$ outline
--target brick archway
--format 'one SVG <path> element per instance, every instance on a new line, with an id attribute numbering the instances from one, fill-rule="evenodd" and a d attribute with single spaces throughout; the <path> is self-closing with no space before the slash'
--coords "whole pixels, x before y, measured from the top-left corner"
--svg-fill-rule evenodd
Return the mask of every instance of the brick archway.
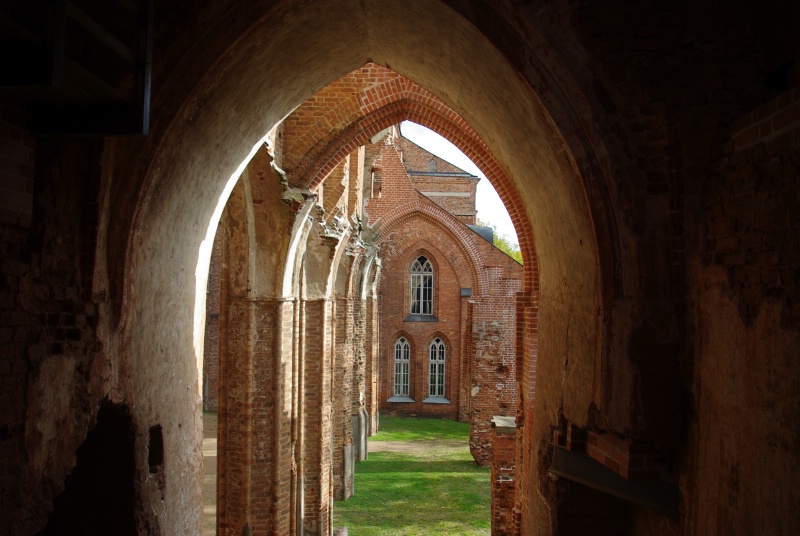
<path id="1" fill-rule="evenodd" d="M 4 165 L 0 212 L 3 243 L 0 336 L 8 356 L 1 363 L 6 419 L 1 425 L 0 525 L 4 533 L 35 534 L 44 528 L 49 510 L 105 397 L 130 409 L 133 426 L 137 525 L 167 534 L 199 534 L 200 512 L 202 303 L 212 236 L 231 185 L 268 131 L 320 89 L 368 62 L 387 67 L 431 92 L 459 114 L 486 143 L 518 196 L 508 206 L 528 219 L 537 250 L 538 286 L 519 310 L 527 318 L 515 339 L 540 349 L 520 361 L 525 412 L 519 443 L 517 502 L 510 524 L 525 534 L 545 536 L 598 532 L 638 534 L 800 532 L 795 483 L 798 479 L 797 416 L 798 280 L 797 227 L 798 63 L 797 2 L 653 3 L 504 0 L 276 0 L 268 2 L 159 0 L 153 19 L 154 55 L 129 64 L 151 67 L 150 134 L 142 137 L 115 137 L 148 97 L 131 95 L 133 72 L 116 70 L 138 41 L 113 11 L 112 4 L 127 12 L 155 2 L 79 2 L 87 12 L 68 10 L 64 36 L 81 69 L 68 68 L 60 88 L 47 83 L 53 64 L 48 31 L 64 21 L 62 3 L 11 1 L 2 23 L 15 56 L 29 60 L 7 70 L 0 113 Z M 615 437 L 604 463 L 641 438 L 659 445 L 678 489 L 677 520 L 632 504 L 609 511 L 585 492 L 548 476 L 552 441 L 578 430 Z M 95 138 L 37 138 L 37 132 L 82 134 L 103 126 Z M 156 451 L 157 478 L 148 466 L 148 442 L 155 438 Z M 97 40 L 111 47 L 105 54 L 80 54 Z M 264 532 L 249 519 L 229 532 Z M 318 307 L 313 326 L 326 327 L 325 309 Z M 303 258 L 278 258 L 276 262 L 297 267 Z"/>
<path id="2" fill-rule="evenodd" d="M 522 76 L 475 27 L 456 16 L 452 25 L 440 26 L 434 22 L 455 16 L 444 3 L 414 0 L 383 5 L 381 12 L 363 11 L 363 2 L 316 2 L 314 13 L 300 9 L 257 14 L 241 34 L 225 43 L 224 51 L 200 67 L 205 69 L 190 92 L 171 94 L 166 84 L 156 109 L 151 138 L 121 145 L 111 168 L 130 180 L 113 182 L 112 200 L 135 200 L 135 209 L 121 212 L 113 228 L 131 229 L 130 236 L 109 245 L 108 257 L 125 259 L 124 276 L 111 282 L 123 297 L 122 318 L 118 330 L 107 335 L 110 347 L 122 347 L 123 361 L 135 362 L 130 380 L 133 400 L 148 400 L 135 415 L 140 422 L 155 421 L 160 408 L 169 408 L 171 420 L 164 423 L 165 452 L 175 462 L 169 469 L 170 490 L 157 512 L 167 532 L 193 532 L 193 499 L 178 490 L 199 488 L 199 476 L 172 468 L 195 465 L 199 455 L 199 427 L 178 426 L 186 421 L 196 422 L 198 404 L 191 387 L 198 378 L 198 310 L 219 204 L 228 195 L 230 182 L 268 130 L 319 89 L 372 59 L 424 84 L 459 111 L 486 143 L 509 188 L 498 187 L 518 228 L 525 253 L 529 256 L 535 239 L 540 262 L 525 261 L 543 276 L 527 278 L 530 298 L 532 305 L 540 294 L 549 300 L 548 316 L 528 315 L 523 335 L 530 339 L 538 328 L 548 331 L 547 343 L 535 361 L 529 351 L 522 360 L 526 432 L 533 446 L 550 432 L 548 419 L 532 420 L 536 378 L 544 363 L 546 375 L 557 374 L 559 359 L 568 350 L 574 370 L 566 387 L 545 382 L 545 400 L 555 400 L 560 389 L 571 388 L 568 410 L 577 416 L 592 400 L 597 341 L 603 328 L 599 321 L 601 274 L 592 216 L 582 180 L 554 120 Z M 445 135 L 478 163 L 496 185 L 489 161 L 455 137 L 457 124 L 427 107 L 407 110 L 403 115 Z M 377 39 L 351 31 L 354 19 L 387 36 L 402 32 L 430 42 L 423 48 L 442 55 L 436 66 L 415 56 L 420 50 L 396 39 Z M 536 446 L 519 462 L 529 468 L 519 484 L 530 499 L 543 476 L 535 467 Z M 401 120 L 385 109 L 386 115 L 370 115 L 369 133 Z M 450 68 L 469 56 L 472 82 L 465 85 Z M 165 386 L 166 378 L 177 378 L 188 386 L 186 393 Z M 515 150 L 520 138 L 538 147 L 536 151 Z M 568 312 L 573 319 L 567 336 L 562 314 Z M 171 266 L 167 273 L 157 267 Z"/>
<path id="3" fill-rule="evenodd" d="M 381 131 L 406 120 L 425 126 L 447 139 L 471 159 L 493 185 L 508 211 L 516 230 L 525 265 L 524 289 L 534 294 L 538 291 L 538 262 L 531 223 L 526 214 L 519 206 L 519 194 L 500 164 L 484 142 L 467 122 L 443 101 L 421 86 L 382 66 L 369 63 L 331 84 L 307 101 L 298 109 L 307 112 L 298 114 L 287 122 L 287 129 L 305 129 L 295 146 L 287 148 L 286 159 L 283 163 L 289 181 L 314 190 L 342 160 Z M 351 92 L 354 86 L 363 86 L 358 94 Z"/>
<path id="4" fill-rule="evenodd" d="M 488 283 L 486 274 L 477 270 L 480 254 L 463 226 L 453 225 L 448 213 L 436 205 L 417 200 L 395 207 L 390 214 L 381 220 L 381 236 L 387 235 L 393 230 L 416 218 L 420 218 L 441 229 L 450 236 L 465 259 L 468 259 L 472 279 L 477 285 L 479 295 L 488 287 Z"/>

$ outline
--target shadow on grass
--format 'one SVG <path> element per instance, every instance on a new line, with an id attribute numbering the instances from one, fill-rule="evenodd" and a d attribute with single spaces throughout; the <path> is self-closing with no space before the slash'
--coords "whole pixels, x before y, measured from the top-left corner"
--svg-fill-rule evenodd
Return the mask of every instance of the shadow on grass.
<path id="1" fill-rule="evenodd" d="M 369 455 L 368 463 L 362 463 L 357 466 L 357 474 L 387 473 L 451 473 L 468 474 L 473 473 L 483 475 L 487 470 L 478 466 L 472 461 L 454 460 L 424 460 L 405 455 L 401 460 L 393 459 L 399 455 L 393 453 L 375 453 Z"/>

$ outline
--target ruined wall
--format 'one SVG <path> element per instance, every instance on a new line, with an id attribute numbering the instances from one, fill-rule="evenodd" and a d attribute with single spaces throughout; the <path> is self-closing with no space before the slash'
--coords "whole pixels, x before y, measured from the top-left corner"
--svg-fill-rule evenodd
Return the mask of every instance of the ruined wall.
<path id="1" fill-rule="evenodd" d="M 388 137 L 376 145 L 366 146 L 365 165 L 380 169 L 381 193 L 367 200 L 368 224 L 378 231 L 384 270 L 381 287 L 382 371 L 382 407 L 393 414 L 408 415 L 447 415 L 470 423 L 470 445 L 473 456 L 478 463 L 488 463 L 491 450 L 490 425 L 493 415 L 515 415 L 517 397 L 515 373 L 516 347 L 515 295 L 522 288 L 523 268 L 484 239 L 458 222 L 452 213 L 422 213 L 419 206 L 442 205 L 419 195 L 415 188 L 420 187 L 419 177 L 409 177 L 406 171 L 415 164 L 400 159 L 409 157 L 420 165 L 428 159 L 426 152 L 401 138 Z M 460 349 L 458 377 L 448 376 L 458 395 L 458 402 L 448 397 L 457 406 L 444 414 L 445 408 L 419 402 L 426 397 L 428 344 L 437 333 L 447 334 L 448 350 Z M 421 251 L 435 262 L 434 315 L 438 322 L 409 321 L 410 266 Z M 412 361 L 412 402 L 388 402 L 393 393 L 394 342 L 402 335 L 411 343 Z M 474 210 L 474 180 L 457 178 L 428 176 L 422 178 L 423 189 L 467 192 Z M 452 277 L 458 284 L 448 292 L 445 287 Z"/>
<path id="2" fill-rule="evenodd" d="M 489 275 L 490 287 L 484 296 L 473 300 L 471 322 L 467 327 L 472 347 L 468 382 L 469 394 L 470 450 L 477 463 L 487 463 L 491 455 L 491 420 L 496 415 L 512 417 L 516 415 L 518 399 L 516 370 L 517 362 L 517 328 L 516 295 L 521 289 L 521 268 L 515 261 L 496 249 L 486 252 L 486 270 Z"/>
<path id="3" fill-rule="evenodd" d="M 784 513 L 784 500 L 796 498 L 795 430 L 796 401 L 796 331 L 780 322 L 794 315 L 788 301 L 791 279 L 772 286 L 775 265 L 791 272 L 797 263 L 756 244 L 740 230 L 712 244 L 702 229 L 719 220 L 705 204 L 709 165 L 726 156 L 734 121 L 785 92 L 783 65 L 797 59 L 797 2 L 715 4 L 710 2 L 638 3 L 516 2 L 386 2 L 320 1 L 306 11 L 296 3 L 159 2 L 151 136 L 107 144 L 109 192 L 81 182 L 101 160 L 95 140 L 74 140 L 51 152 L 36 140 L 36 188 L 43 187 L 41 212 L 3 227 L 3 337 L 13 337 L 8 365 L 2 364 L 9 422 L 3 435 L 3 496 L 18 495 L 16 503 L 2 503 L 6 533 L 33 533 L 45 522 L 48 499 L 28 500 L 27 489 L 51 496 L 67 472 L 26 462 L 29 457 L 68 465 L 82 439 L 100 393 L 130 400 L 136 434 L 136 463 L 142 500 L 138 517 L 157 516 L 163 533 L 194 533 L 199 526 L 199 390 L 193 325 L 201 244 L 226 181 L 265 131 L 321 87 L 369 59 L 397 70 L 453 106 L 482 138 L 509 179 L 498 188 L 528 239 L 536 238 L 541 288 L 534 288 L 528 267 L 518 318 L 525 318 L 520 334 L 521 466 L 519 513 L 524 534 L 581 533 L 591 522 L 594 495 L 562 481 L 555 487 L 547 473 L 550 440 L 561 419 L 622 436 L 652 434 L 671 454 L 682 493 L 682 515 L 676 522 L 635 507 L 619 532 L 652 534 L 759 531 L 757 514 L 765 513 L 764 534 L 796 528 L 797 510 Z M 108 258 L 94 267 L 110 279 L 98 292 L 98 330 L 108 359 L 86 379 L 86 349 L 53 352 L 53 359 L 25 362 L 28 349 L 61 342 L 59 334 L 44 334 L 45 301 L 29 304 L 26 273 L 59 295 L 75 287 L 76 229 L 74 216 L 59 216 L 59 199 L 95 200 L 104 199 L 96 238 Z M 147 471 L 147 429 L 162 424 L 166 457 L 164 498 Z M 792 151 L 766 152 L 779 158 L 771 165 L 755 152 L 734 165 L 745 178 L 757 170 L 782 169 Z M 65 430 L 49 450 L 28 444 L 25 429 Z M 58 154 L 56 167 L 67 180 L 49 181 L 39 165 L 40 153 Z M 68 396 L 70 382 L 75 393 L 98 392 L 88 404 L 77 395 L 61 416 L 48 401 Z M 795 209 L 777 207 L 787 218 L 766 224 L 791 237 Z M 776 183 L 765 187 L 770 197 L 790 197 L 793 189 Z M 44 421 L 27 393 L 42 395 Z M 704 258 L 706 245 L 722 255 L 720 262 Z M 53 234 L 32 232 L 38 225 L 61 230 Z M 746 210 L 725 198 L 730 213 Z M 729 365 L 755 367 L 732 375 Z M 766 459 L 758 473 L 747 463 Z M 717 416 L 741 409 L 740 419 Z M 722 468 L 722 489 L 711 471 Z M 24 116 L 11 122 L 27 130 Z M 71 433 L 59 423 L 78 423 Z M 539 345 L 538 359 L 527 349 Z"/>
<path id="4" fill-rule="evenodd" d="M 43 528 L 51 511 L 53 497 L 64 490 L 64 478 L 75 465 L 74 453 L 94 423 L 101 399 L 107 395 L 111 385 L 105 383 L 97 357 L 104 350 L 97 342 L 98 305 L 93 301 L 93 276 L 98 207 L 97 196 L 82 196 L 83 190 L 96 191 L 100 182 L 102 142 L 83 143 L 54 140 L 37 140 L 29 133 L 25 111 L 3 104 L 0 110 L 2 168 L 0 186 L 0 257 L 2 261 L 0 288 L 0 355 L 0 408 L 0 460 L 2 509 L 0 533 L 28 534 Z"/>

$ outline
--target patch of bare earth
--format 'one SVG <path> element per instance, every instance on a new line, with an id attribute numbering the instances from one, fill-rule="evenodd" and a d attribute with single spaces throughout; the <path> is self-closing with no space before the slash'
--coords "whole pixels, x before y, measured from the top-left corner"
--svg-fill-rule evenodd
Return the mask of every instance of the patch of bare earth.
<path id="1" fill-rule="evenodd" d="M 369 452 L 388 452 L 403 453 L 420 456 L 434 452 L 438 454 L 445 454 L 461 452 L 465 449 L 465 442 L 460 440 L 416 440 L 412 441 L 369 441 Z"/>

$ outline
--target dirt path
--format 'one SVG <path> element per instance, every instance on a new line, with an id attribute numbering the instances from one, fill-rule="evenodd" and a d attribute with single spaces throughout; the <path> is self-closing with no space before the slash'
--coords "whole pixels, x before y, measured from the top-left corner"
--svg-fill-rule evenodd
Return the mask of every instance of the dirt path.
<path id="1" fill-rule="evenodd" d="M 203 506 L 202 531 L 203 536 L 216 536 L 216 480 L 217 458 L 217 414 L 203 414 L 203 421 L 204 428 L 202 449 L 203 453 L 204 463 Z"/>
<path id="2" fill-rule="evenodd" d="M 422 455 L 429 452 L 433 449 L 440 453 L 461 452 L 466 448 L 464 441 L 456 440 L 418 440 L 409 442 L 395 441 L 369 441 L 368 448 L 368 452 L 392 452 Z"/>

